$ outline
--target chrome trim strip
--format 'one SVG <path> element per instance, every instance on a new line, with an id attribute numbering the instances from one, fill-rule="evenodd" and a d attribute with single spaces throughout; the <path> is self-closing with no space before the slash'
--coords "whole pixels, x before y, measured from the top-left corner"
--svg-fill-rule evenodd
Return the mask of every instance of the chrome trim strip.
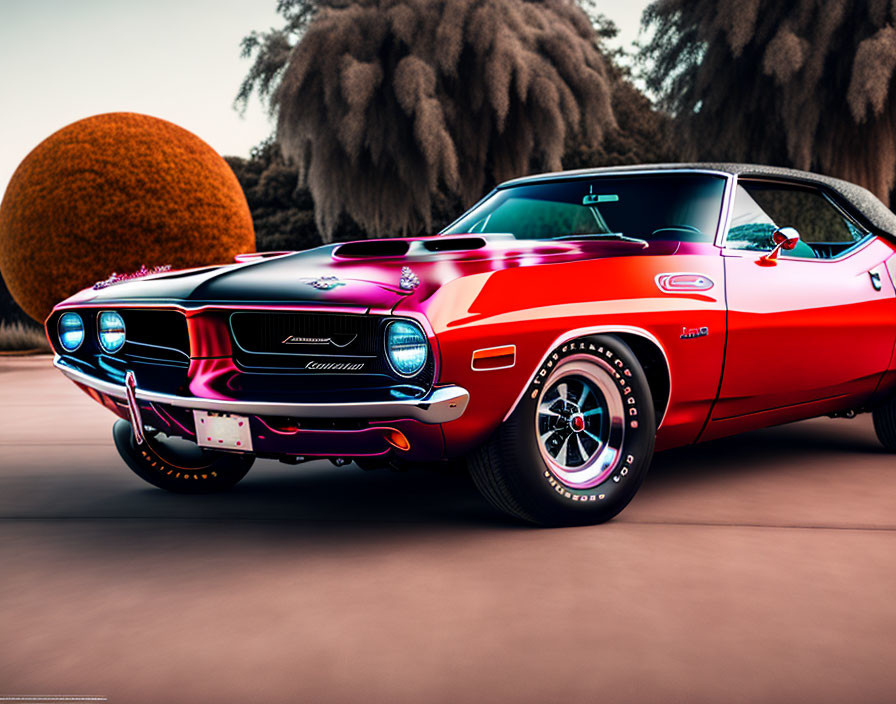
<path id="1" fill-rule="evenodd" d="M 578 180 L 603 177 L 615 177 L 633 175 L 643 175 L 697 173 L 720 176 L 730 179 L 735 175 L 729 171 L 700 167 L 688 167 L 684 165 L 680 168 L 672 168 L 658 169 L 647 166 L 643 168 L 607 167 L 590 168 L 529 175 L 506 181 L 498 184 L 495 190 L 538 183 L 565 180 Z"/>
<path id="2" fill-rule="evenodd" d="M 286 416 L 301 418 L 412 418 L 428 424 L 438 424 L 452 421 L 461 417 L 469 402 L 470 396 L 467 390 L 458 386 L 449 386 L 434 389 L 422 399 L 375 402 L 341 403 L 307 403 L 259 402 L 179 396 L 134 388 L 135 398 L 144 401 L 197 410 L 228 412 L 246 415 Z M 78 370 L 66 363 L 60 356 L 56 354 L 53 365 L 71 380 L 117 399 L 127 400 L 127 391 L 125 386 L 99 379 Z"/>
<path id="3" fill-rule="evenodd" d="M 502 422 L 506 422 L 521 401 L 532 379 L 556 347 L 577 338 L 592 334 L 609 333 L 625 333 L 637 335 L 646 339 L 656 345 L 663 355 L 669 375 L 669 391 L 664 410 L 663 418 L 657 419 L 657 430 L 659 430 L 671 403 L 672 387 L 673 383 L 671 366 L 665 348 L 655 336 L 642 328 L 622 325 L 607 325 L 573 329 L 566 332 L 557 337 L 548 347 L 545 353 L 533 370 L 526 378 L 523 387 L 513 404 L 504 417 Z"/>
<path id="4" fill-rule="evenodd" d="M 196 313 L 210 310 L 228 312 L 253 311 L 270 312 L 324 312 L 358 314 L 366 314 L 371 312 L 371 308 L 327 302 L 321 305 L 260 302 L 219 303 L 198 301 L 191 304 L 184 303 L 182 299 L 129 300 L 125 299 L 106 300 L 98 302 L 91 299 L 86 301 L 66 299 L 55 306 L 51 314 L 61 311 L 75 310 L 83 308 L 92 309 L 170 310 L 185 313 Z"/>
<path id="5" fill-rule="evenodd" d="M 724 249 L 724 247 L 733 214 L 735 200 L 738 182 L 738 176 L 729 174 L 726 185 L 726 189 L 723 196 L 723 206 L 717 230 L 713 241 L 715 246 Z"/>

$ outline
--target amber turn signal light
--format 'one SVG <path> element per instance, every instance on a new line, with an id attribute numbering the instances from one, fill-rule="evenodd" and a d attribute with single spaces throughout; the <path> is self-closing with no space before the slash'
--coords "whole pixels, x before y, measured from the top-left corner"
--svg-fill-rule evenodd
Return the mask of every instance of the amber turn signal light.
<path id="1" fill-rule="evenodd" d="M 507 345 L 496 347 L 476 350 L 473 352 L 471 365 L 473 370 L 478 370 L 480 371 L 509 368 L 514 366 L 515 363 L 516 345 Z"/>
<path id="2" fill-rule="evenodd" d="M 397 430 L 393 429 L 389 429 L 386 434 L 386 441 L 395 448 L 401 451 L 408 451 L 410 448 L 410 443 L 404 434 Z"/>

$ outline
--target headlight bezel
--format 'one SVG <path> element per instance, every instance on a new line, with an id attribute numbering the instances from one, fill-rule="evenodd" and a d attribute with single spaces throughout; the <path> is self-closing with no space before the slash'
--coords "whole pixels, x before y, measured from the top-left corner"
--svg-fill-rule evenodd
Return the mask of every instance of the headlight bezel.
<path id="1" fill-rule="evenodd" d="M 75 352 L 81 348 L 86 338 L 86 327 L 83 318 L 79 313 L 72 311 L 67 311 L 61 314 L 57 322 L 57 339 L 63 351 L 70 354 Z M 63 320 L 75 318 L 80 326 L 80 338 L 76 346 L 70 347 L 66 346 L 64 335 L 67 332 L 73 332 L 70 330 L 63 330 Z"/>
<path id="2" fill-rule="evenodd" d="M 124 319 L 118 311 L 110 310 L 98 311 L 96 320 L 97 338 L 101 351 L 107 354 L 116 354 L 123 348 L 126 341 L 126 327 Z M 104 334 L 116 334 L 118 331 L 114 328 L 110 329 L 104 329 L 104 318 L 115 316 L 120 323 L 120 342 L 116 347 L 115 345 L 107 346 L 104 338 Z"/>
<path id="3" fill-rule="evenodd" d="M 391 320 L 385 328 L 384 337 L 384 345 L 386 360 L 391 370 L 401 378 L 410 379 L 418 376 L 426 370 L 430 355 L 430 349 L 428 337 L 424 329 L 415 320 L 403 318 Z M 400 364 L 393 359 L 393 350 L 392 335 L 395 334 L 396 326 L 406 326 L 419 336 L 420 342 L 413 346 L 421 346 L 423 355 L 422 359 L 417 367 L 410 371 L 402 371 Z M 406 346 L 412 346 L 410 343 L 402 343 Z M 403 333 L 409 335 L 411 331 Z"/>

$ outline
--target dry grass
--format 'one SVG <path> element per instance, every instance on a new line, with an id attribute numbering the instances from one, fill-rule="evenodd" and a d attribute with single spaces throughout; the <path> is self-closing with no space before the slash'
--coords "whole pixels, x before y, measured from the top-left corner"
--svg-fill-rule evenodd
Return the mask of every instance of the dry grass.
<path id="1" fill-rule="evenodd" d="M 0 352 L 27 351 L 51 352 L 50 348 L 43 330 L 35 324 L 28 324 L 20 322 L 9 323 L 5 321 L 0 321 Z"/>

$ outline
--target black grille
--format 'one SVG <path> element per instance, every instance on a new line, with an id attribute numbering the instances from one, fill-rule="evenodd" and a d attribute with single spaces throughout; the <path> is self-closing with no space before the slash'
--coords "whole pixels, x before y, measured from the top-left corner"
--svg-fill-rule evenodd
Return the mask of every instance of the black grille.
<path id="1" fill-rule="evenodd" d="M 233 313 L 231 317 L 231 326 L 235 341 L 243 351 L 257 354 L 335 356 L 373 356 L 377 355 L 380 321 L 377 317 L 362 315 L 306 313 L 246 313 Z"/>
<path id="2" fill-rule="evenodd" d="M 234 358 L 238 366 L 253 376 L 264 374 L 280 375 L 274 383 L 284 390 L 294 383 L 306 391 L 334 391 L 353 389 L 393 389 L 400 387 L 413 395 L 424 393 L 433 385 L 435 366 L 431 349 L 425 368 L 412 379 L 403 378 L 396 374 L 386 360 L 384 341 L 386 327 L 393 318 L 382 316 L 333 313 L 298 312 L 248 312 L 232 313 L 230 322 L 234 345 Z M 264 381 L 258 378 L 251 380 L 247 378 L 237 383 L 255 388 Z M 284 374 L 296 376 L 290 381 Z"/>
<path id="3" fill-rule="evenodd" d="M 190 346 L 185 315 L 180 311 L 160 310 L 118 309 L 125 322 L 126 334 L 126 343 L 123 351 L 125 356 L 134 359 L 141 359 L 182 364 L 188 364 L 190 355 Z"/>

